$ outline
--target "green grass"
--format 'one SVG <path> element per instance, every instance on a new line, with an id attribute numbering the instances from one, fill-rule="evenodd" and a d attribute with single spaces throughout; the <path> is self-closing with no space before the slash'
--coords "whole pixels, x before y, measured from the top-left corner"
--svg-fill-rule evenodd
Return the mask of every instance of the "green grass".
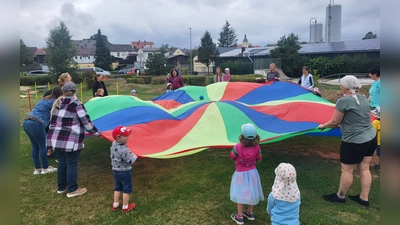
<path id="1" fill-rule="evenodd" d="M 158 159 L 140 158 L 133 166 L 133 193 L 130 199 L 138 205 L 135 210 L 126 214 L 111 211 L 114 187 L 109 155 L 110 141 L 93 137 L 85 139 L 85 148 L 80 155 L 78 184 L 88 188 L 88 194 L 70 199 L 56 193 L 57 181 L 57 173 L 34 176 L 29 141 L 21 126 L 20 133 L 20 224 L 234 224 L 229 215 L 236 211 L 236 204 L 229 200 L 230 181 L 235 168 L 229 157 L 229 149 L 209 149 L 194 155 L 172 159 Z M 340 138 L 300 136 L 282 141 L 262 146 L 263 160 L 257 165 L 266 199 L 269 194 L 275 177 L 274 169 L 281 162 L 287 162 L 295 165 L 298 175 L 297 181 L 301 192 L 300 224 L 380 224 L 380 175 L 372 169 L 373 181 L 370 194 L 371 208 L 365 208 L 350 200 L 345 204 L 334 204 L 326 202 L 321 198 L 321 194 L 329 194 L 337 191 L 340 174 L 340 163 L 338 159 Z M 129 94 L 132 88 L 136 89 L 142 99 L 149 100 L 163 92 L 164 86 L 126 84 L 120 87 L 120 94 Z M 265 210 L 266 200 L 254 207 L 255 221 L 245 221 L 245 224 L 270 224 L 270 219 Z M 357 171 L 354 172 L 354 182 L 348 194 L 357 194 L 361 191 Z M 20 123 L 29 110 L 27 99 L 20 99 Z M 83 92 L 84 103 L 91 98 L 91 90 Z M 110 95 L 116 91 L 109 82 Z M 51 165 L 56 166 L 55 160 L 49 160 Z M 32 99 L 34 106 L 38 100 Z"/>

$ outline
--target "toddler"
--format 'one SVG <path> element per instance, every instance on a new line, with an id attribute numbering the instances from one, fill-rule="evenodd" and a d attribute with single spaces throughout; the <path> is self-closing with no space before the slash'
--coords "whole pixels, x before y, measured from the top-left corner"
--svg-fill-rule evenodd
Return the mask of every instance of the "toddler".
<path id="1" fill-rule="evenodd" d="M 114 191 L 114 201 L 112 207 L 112 211 L 117 211 L 120 204 L 119 200 L 121 192 L 124 193 L 122 197 L 123 201 L 122 212 L 127 212 L 133 210 L 135 207 L 135 203 L 128 204 L 129 200 L 129 194 L 132 193 L 132 176 L 131 172 L 132 168 L 131 164 L 132 164 L 136 161 L 137 157 L 134 153 L 132 153 L 126 145 L 127 142 L 131 133 L 131 129 L 122 126 L 118 126 L 113 130 L 112 135 L 115 140 L 112 144 L 110 150 L 111 156 L 110 154 L 115 186 Z"/>
<path id="2" fill-rule="evenodd" d="M 95 97 L 103 97 L 104 95 L 104 89 L 103 88 L 99 88 L 99 90 L 98 88 L 95 94 Z"/>
<path id="3" fill-rule="evenodd" d="M 251 124 L 245 124 L 241 126 L 242 131 L 239 137 L 239 141 L 230 152 L 230 157 L 234 162 L 236 169 L 232 177 L 230 191 L 230 199 L 237 204 L 237 213 L 231 215 L 231 218 L 238 224 L 244 224 L 243 216 L 250 220 L 255 220 L 252 208 L 265 198 L 264 197 L 259 174 L 256 168 L 256 162 L 260 161 L 262 158 L 261 150 L 259 145 L 260 139 L 259 135 L 257 133 L 255 126 Z M 247 210 L 244 211 L 244 205 L 247 204 Z"/>
<path id="4" fill-rule="evenodd" d="M 267 212 L 270 216 L 272 225 L 283 224 L 288 224 L 293 225 L 300 224 L 299 220 L 300 200 L 300 192 L 297 185 L 296 178 L 296 171 L 292 164 L 286 163 L 280 163 L 278 167 L 275 170 L 276 177 L 274 183 L 272 187 L 272 191 L 268 197 Z"/>

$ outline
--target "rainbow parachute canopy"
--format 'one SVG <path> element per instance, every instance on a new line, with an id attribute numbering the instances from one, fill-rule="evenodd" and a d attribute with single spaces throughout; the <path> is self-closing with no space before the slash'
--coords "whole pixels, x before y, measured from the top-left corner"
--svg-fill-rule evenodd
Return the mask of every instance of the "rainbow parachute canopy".
<path id="1" fill-rule="evenodd" d="M 116 126 L 123 125 L 132 129 L 132 133 L 127 146 L 136 154 L 142 157 L 163 158 L 173 158 L 193 154 L 208 148 L 220 148 L 231 147 L 235 145 L 241 132 L 241 126 L 246 123 L 254 124 L 261 139 L 261 144 L 270 143 L 303 134 L 341 136 L 338 132 L 324 132 L 317 129 L 318 125 L 327 121 L 332 117 L 335 105 L 295 84 L 287 82 L 276 82 L 263 84 L 240 82 L 219 82 L 204 87 L 194 86 L 188 86 L 160 96 L 150 101 L 145 101 L 129 96 L 109 96 L 101 98 L 94 98 L 85 104 L 88 113 L 98 129 L 102 132 L 102 136 L 113 142 L 111 132 Z"/>

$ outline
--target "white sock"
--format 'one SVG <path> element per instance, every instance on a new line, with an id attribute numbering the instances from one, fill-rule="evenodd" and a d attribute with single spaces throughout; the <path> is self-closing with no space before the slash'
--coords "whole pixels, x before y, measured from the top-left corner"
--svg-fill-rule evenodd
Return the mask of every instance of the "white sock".
<path id="1" fill-rule="evenodd" d="M 114 209 L 115 208 L 119 207 L 119 202 L 114 202 L 113 205 Z"/>
<path id="2" fill-rule="evenodd" d="M 123 205 L 122 209 L 127 209 L 128 207 L 128 205 Z"/>

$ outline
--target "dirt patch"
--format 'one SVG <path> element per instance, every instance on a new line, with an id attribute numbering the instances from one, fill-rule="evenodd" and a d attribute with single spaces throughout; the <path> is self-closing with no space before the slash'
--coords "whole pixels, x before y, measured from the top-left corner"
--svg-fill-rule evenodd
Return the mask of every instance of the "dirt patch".
<path id="1" fill-rule="evenodd" d="M 25 91 L 31 88 L 28 86 L 20 86 L 20 91 Z"/>
<path id="2" fill-rule="evenodd" d="M 338 152 L 326 152 L 316 151 L 318 155 L 319 155 L 324 158 L 331 159 L 340 159 L 340 156 Z"/>

